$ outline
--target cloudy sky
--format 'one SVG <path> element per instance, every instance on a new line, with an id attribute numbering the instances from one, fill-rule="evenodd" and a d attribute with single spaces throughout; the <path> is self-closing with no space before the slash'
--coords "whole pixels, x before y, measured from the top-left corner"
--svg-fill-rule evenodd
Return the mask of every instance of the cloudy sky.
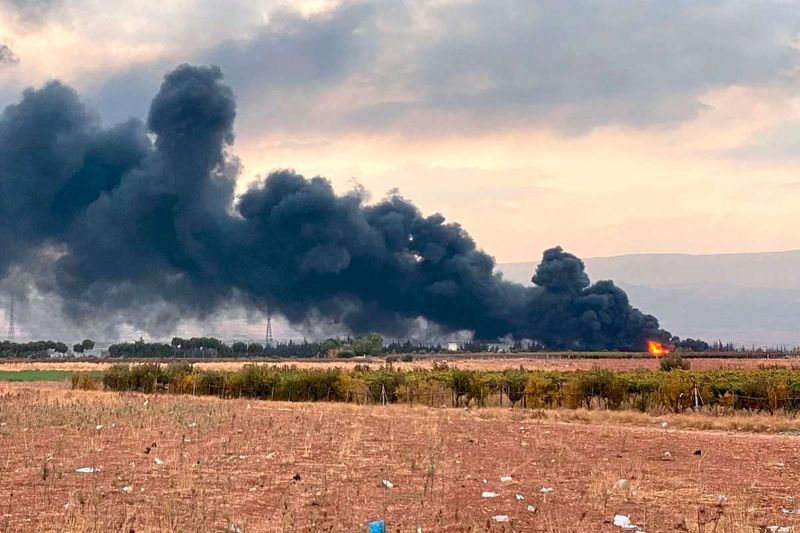
<path id="1" fill-rule="evenodd" d="M 0 0 L 0 104 L 15 102 L 24 88 L 58 78 L 75 87 L 109 125 L 144 113 L 165 72 L 183 62 L 219 65 L 238 97 L 237 139 L 234 150 L 243 163 L 241 185 L 270 170 L 289 167 L 307 175 L 327 175 L 341 192 L 363 184 L 376 200 L 395 187 L 429 213 L 437 211 L 463 224 L 481 246 L 501 262 L 537 260 L 544 248 L 558 244 L 583 257 L 648 251 L 706 253 L 800 249 L 796 218 L 800 201 L 800 69 L 800 7 L 796 1 L 434 0 L 349 1 L 191 0 Z"/>

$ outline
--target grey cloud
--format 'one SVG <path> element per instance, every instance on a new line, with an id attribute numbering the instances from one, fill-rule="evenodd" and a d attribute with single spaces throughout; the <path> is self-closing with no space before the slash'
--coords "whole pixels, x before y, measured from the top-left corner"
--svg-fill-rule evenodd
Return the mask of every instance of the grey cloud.
<path id="1" fill-rule="evenodd" d="M 420 134 L 420 122 L 433 135 L 454 131 L 469 134 L 515 126 L 553 127 L 568 133 L 581 133 L 598 125 L 625 124 L 644 127 L 689 119 L 704 108 L 699 98 L 709 89 L 738 84 L 753 85 L 783 83 L 798 64 L 798 50 L 791 44 L 800 30 L 800 12 L 788 2 L 653 0 L 640 2 L 481 0 L 435 5 L 419 0 L 400 2 L 347 2 L 333 11 L 306 17 L 285 9 L 271 12 L 269 23 L 246 38 L 225 41 L 203 51 L 142 66 L 110 78 L 91 98 L 107 117 L 117 118 L 118 110 L 142 112 L 164 69 L 186 60 L 220 65 L 239 97 L 242 115 L 238 130 L 249 133 L 310 131 L 331 134 L 343 131 L 384 130 Z M 343 94 L 353 94 L 352 101 L 339 103 Z M 337 105 L 326 105 L 332 95 L 338 95 Z"/>
<path id="2" fill-rule="evenodd" d="M 0 44 L 0 66 L 9 65 L 14 65 L 18 63 L 19 59 L 13 51 L 8 45 L 4 44 Z"/>
<path id="3" fill-rule="evenodd" d="M 41 22 L 48 13 L 62 3 L 62 0 L 0 0 L 0 6 L 13 11 L 25 22 L 34 23 Z"/>

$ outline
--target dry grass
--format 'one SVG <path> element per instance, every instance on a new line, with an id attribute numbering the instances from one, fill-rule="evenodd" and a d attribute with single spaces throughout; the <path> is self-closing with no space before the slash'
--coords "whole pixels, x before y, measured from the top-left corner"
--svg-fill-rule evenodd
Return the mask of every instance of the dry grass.
<path id="1" fill-rule="evenodd" d="M 799 493 L 797 439 L 789 436 L 671 429 L 696 426 L 700 417 L 682 416 L 655 418 L 633 413 L 566 411 L 539 412 L 493 408 L 477 410 L 413 408 L 403 405 L 365 407 L 341 404 L 293 404 L 181 396 L 125 394 L 66 390 L 61 384 L 0 384 L 0 531 L 362 531 L 366 521 L 385 517 L 390 531 L 509 531 L 574 532 L 621 531 L 609 524 L 615 513 L 627 514 L 647 531 L 739 532 L 758 531 L 765 525 L 796 525 L 800 520 L 780 509 L 800 507 L 791 497 Z M 97 474 L 78 474 L 76 467 L 99 466 Z M 509 515 L 510 523 L 494 522 L 495 515 Z M 495 491 L 498 498 L 481 498 L 482 491 Z M 393 481 L 394 489 L 382 487 L 383 479 Z M 512 482 L 499 481 L 510 474 Z M 719 506 L 720 494 L 728 499 Z"/>

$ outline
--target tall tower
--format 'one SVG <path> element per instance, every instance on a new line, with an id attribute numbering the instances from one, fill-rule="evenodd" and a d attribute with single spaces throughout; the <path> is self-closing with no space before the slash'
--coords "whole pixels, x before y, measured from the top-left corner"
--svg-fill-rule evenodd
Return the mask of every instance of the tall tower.
<path id="1" fill-rule="evenodd" d="M 7 338 L 11 343 L 15 342 L 15 332 L 14 309 L 14 299 L 13 294 L 10 299 L 10 303 L 8 317 L 8 331 Z"/>
<path id="2" fill-rule="evenodd" d="M 274 342 L 271 323 L 271 313 L 272 312 L 268 311 L 267 316 L 267 320 L 265 338 L 265 347 L 272 346 L 273 342 Z"/>

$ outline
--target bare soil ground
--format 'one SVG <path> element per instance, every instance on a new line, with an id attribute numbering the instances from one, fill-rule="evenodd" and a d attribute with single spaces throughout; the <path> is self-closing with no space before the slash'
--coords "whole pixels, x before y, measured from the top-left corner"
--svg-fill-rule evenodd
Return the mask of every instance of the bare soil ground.
<path id="1" fill-rule="evenodd" d="M 399 369 L 422 368 L 431 368 L 434 361 L 448 361 L 449 365 L 463 369 L 486 370 L 498 370 L 519 368 L 549 370 L 587 370 L 598 368 L 613 370 L 658 369 L 658 360 L 652 357 L 630 358 L 587 359 L 558 357 L 548 359 L 515 357 L 507 359 L 499 355 L 493 358 L 467 358 L 449 359 L 445 356 L 433 359 L 428 358 L 408 363 L 398 362 L 393 363 L 394 367 Z M 743 368 L 756 368 L 762 365 L 800 368 L 800 357 L 787 357 L 757 358 L 698 358 L 690 360 L 692 369 Z M 51 360 L 53 361 L 26 361 L 0 362 L 0 370 L 13 371 L 42 370 L 95 371 L 107 369 L 112 363 L 106 361 L 96 362 L 87 361 L 83 362 Z M 332 368 L 336 367 L 349 369 L 358 364 L 366 364 L 376 367 L 384 363 L 382 359 L 366 360 L 354 359 L 332 360 L 291 359 L 278 362 L 257 362 L 266 365 L 294 365 L 300 368 Z M 236 370 L 254 361 L 240 360 L 196 362 L 198 368 L 213 370 Z"/>
<path id="2" fill-rule="evenodd" d="M 622 531 L 610 523 L 615 513 L 626 514 L 645 531 L 743 532 L 800 524 L 800 516 L 782 511 L 800 508 L 798 437 L 789 435 L 679 430 L 661 427 L 660 419 L 618 419 L 606 416 L 568 416 L 507 409 L 470 410 L 316 404 L 293 404 L 166 395 L 71 391 L 62 384 L 2 383 L 0 395 L 0 531 L 362 531 L 367 521 L 384 518 L 390 532 L 439 531 L 516 531 L 585 532 Z M 76 473 L 80 467 L 99 467 L 97 473 Z M 485 491 L 498 494 L 494 498 L 481 497 Z M 506 514 L 508 522 L 495 520 Z"/>

